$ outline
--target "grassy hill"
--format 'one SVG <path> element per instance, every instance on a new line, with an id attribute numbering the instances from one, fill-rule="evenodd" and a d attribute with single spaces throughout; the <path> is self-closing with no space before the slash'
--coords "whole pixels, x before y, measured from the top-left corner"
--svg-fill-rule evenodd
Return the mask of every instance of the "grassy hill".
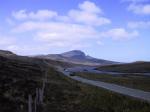
<path id="1" fill-rule="evenodd" d="M 122 64 L 110 65 L 106 66 L 102 66 L 97 68 L 99 70 L 107 71 L 118 72 L 133 73 L 150 73 L 150 62 L 134 62 L 136 63 Z"/>
<path id="2" fill-rule="evenodd" d="M 62 62 L 75 64 L 76 65 L 91 66 L 107 65 L 110 64 L 116 64 L 119 62 L 108 61 L 110 60 L 99 59 L 86 55 L 83 51 L 77 50 L 71 50 L 73 51 L 69 51 L 61 54 L 54 54 L 42 55 L 34 56 L 40 58 L 47 59 L 56 60 L 54 61 L 58 60 Z"/>
<path id="3" fill-rule="evenodd" d="M 120 111 L 129 112 L 149 112 L 150 108 L 150 104 L 143 101 L 141 101 L 117 94 L 112 92 L 87 85 L 74 81 L 66 77 L 62 74 L 56 71 L 55 68 L 46 65 L 41 59 L 37 59 L 25 57 L 8 57 L 0 56 L 0 112 L 27 112 L 28 106 L 28 94 L 32 95 L 33 99 L 35 98 L 35 94 L 36 88 L 42 88 L 43 77 L 45 76 L 45 71 L 47 71 L 47 81 L 45 87 L 44 98 L 44 102 L 40 109 L 36 112 L 122 112 Z"/>
<path id="4" fill-rule="evenodd" d="M 142 73 L 137 75 L 135 74 L 130 74 L 132 73 L 128 74 L 128 73 L 121 75 L 116 75 L 106 74 L 100 73 L 102 74 L 91 73 L 81 72 L 79 73 L 73 74 L 87 79 L 88 79 L 100 81 L 106 82 L 119 85 L 125 86 L 130 88 L 141 89 L 139 90 L 149 91 L 150 93 L 150 77 L 148 76 L 143 75 Z"/>
<path id="5" fill-rule="evenodd" d="M 36 95 L 35 94 L 35 89 L 40 87 L 42 86 L 42 82 L 41 78 L 43 78 L 44 72 L 44 70 L 46 66 L 42 61 L 42 60 L 31 59 L 26 57 L 17 57 L 12 59 L 12 58 L 0 56 L 0 111 L 3 112 L 22 112 L 26 111 L 27 107 L 26 108 L 27 104 L 28 94 Z"/>

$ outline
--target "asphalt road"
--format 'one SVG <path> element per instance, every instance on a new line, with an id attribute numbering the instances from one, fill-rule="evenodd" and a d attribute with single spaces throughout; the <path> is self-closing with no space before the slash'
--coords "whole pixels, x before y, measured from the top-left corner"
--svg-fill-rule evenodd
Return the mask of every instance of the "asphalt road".
<path id="1" fill-rule="evenodd" d="M 70 78 L 83 83 L 95 86 L 102 88 L 118 93 L 128 96 L 134 97 L 136 98 L 150 102 L 150 92 L 146 92 L 141 90 L 135 89 L 130 88 L 114 84 L 102 82 L 100 81 L 96 81 L 83 78 L 82 78 L 78 76 L 73 76 L 69 75 L 73 72 L 75 71 L 73 70 L 74 71 L 70 71 L 59 68 L 59 71 L 63 73 L 65 75 L 69 77 L 70 77 Z"/>
<path id="2" fill-rule="evenodd" d="M 80 67 L 75 67 L 69 68 L 66 70 L 73 72 L 87 72 L 91 73 L 104 74 L 108 74 L 116 76 L 120 75 L 124 75 L 128 73 L 113 72 L 105 71 L 96 70 L 95 67 L 84 67 L 78 66 Z M 150 76 L 150 73 L 143 73 L 141 74 L 145 76 Z M 140 75 L 141 73 L 129 73 L 131 74 Z"/>

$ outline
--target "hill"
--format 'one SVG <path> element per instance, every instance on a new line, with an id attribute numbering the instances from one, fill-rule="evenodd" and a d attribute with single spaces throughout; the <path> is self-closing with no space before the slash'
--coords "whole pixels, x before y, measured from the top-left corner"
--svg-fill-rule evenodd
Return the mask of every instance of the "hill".
<path id="1" fill-rule="evenodd" d="M 34 97 L 35 93 L 35 89 L 37 88 L 40 88 L 42 85 L 42 80 L 46 66 L 41 60 L 32 59 L 27 57 L 22 57 L 16 56 L 16 58 L 8 57 L 4 56 L 4 53 L 3 56 L 1 54 L 0 59 L 0 111 L 3 112 L 23 112 L 27 111 L 28 94 L 32 94 Z"/>
<path id="2" fill-rule="evenodd" d="M 79 50 L 75 50 L 67 52 L 60 54 L 56 54 L 40 55 L 35 57 L 46 59 L 59 60 L 59 61 L 71 63 L 76 64 L 85 65 L 92 66 L 103 65 L 116 64 L 117 62 L 110 61 L 101 59 L 97 59 L 90 56 L 88 56 L 83 52 Z"/>
<path id="3" fill-rule="evenodd" d="M 98 70 L 109 71 L 114 72 L 118 72 L 133 73 L 150 73 L 150 62 L 133 62 L 135 63 L 121 64 L 114 65 L 102 66 L 97 68 Z"/>
<path id="4" fill-rule="evenodd" d="M 14 52 L 4 50 L 0 50 L 0 55 L 3 56 L 15 56 L 17 54 L 12 53 Z"/>
<path id="5" fill-rule="evenodd" d="M 59 73 L 54 67 L 56 66 L 50 66 L 45 63 L 45 61 L 51 65 L 60 63 L 56 62 L 47 62 L 48 60 L 18 56 L 12 56 L 7 57 L 3 55 L 4 56 L 0 56 L 0 112 L 29 112 L 28 107 L 32 106 L 32 112 L 35 112 L 35 101 L 37 101 L 37 89 L 43 88 L 43 81 L 45 78 L 45 74 L 47 74 L 45 83 L 44 96 L 43 102 L 41 105 L 37 102 L 36 112 L 102 112 L 119 112 L 121 111 L 136 112 L 140 110 L 140 112 L 148 112 L 150 108 L 150 104 L 146 102 L 140 101 L 136 99 L 129 98 L 126 96 L 119 95 L 115 93 L 102 89 L 95 87 L 89 86 L 72 80 L 68 78 L 61 73 Z M 32 105 L 29 106 L 29 100 Z M 29 95 L 32 97 L 28 100 Z"/>

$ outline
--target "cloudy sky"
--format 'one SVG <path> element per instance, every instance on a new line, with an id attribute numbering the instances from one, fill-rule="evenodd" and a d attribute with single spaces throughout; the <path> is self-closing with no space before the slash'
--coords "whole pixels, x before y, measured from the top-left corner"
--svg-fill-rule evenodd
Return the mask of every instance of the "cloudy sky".
<path id="1" fill-rule="evenodd" d="M 129 62 L 132 61 L 141 60 L 150 61 L 150 0 L 87 0 L 89 1 L 83 0 L 0 0 L 0 49 L 10 50 L 18 54 L 23 55 L 47 54 L 50 53 L 59 53 L 75 49 L 81 50 L 92 56 L 109 60 Z"/>

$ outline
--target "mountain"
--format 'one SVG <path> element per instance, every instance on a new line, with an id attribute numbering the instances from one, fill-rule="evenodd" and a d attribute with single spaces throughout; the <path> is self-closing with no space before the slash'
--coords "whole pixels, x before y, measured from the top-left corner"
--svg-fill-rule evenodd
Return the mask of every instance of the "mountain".
<path id="1" fill-rule="evenodd" d="M 117 62 L 110 61 L 102 59 L 98 59 L 87 55 L 83 52 L 79 50 L 74 50 L 60 54 L 56 54 L 40 55 L 35 57 L 47 59 L 57 60 L 61 61 L 66 62 L 77 64 L 92 66 L 102 65 L 117 64 Z"/>
<path id="2" fill-rule="evenodd" d="M 82 59 L 86 57 L 85 53 L 79 50 L 75 50 L 67 52 L 60 54 L 64 57 L 73 58 L 78 59 Z"/>

